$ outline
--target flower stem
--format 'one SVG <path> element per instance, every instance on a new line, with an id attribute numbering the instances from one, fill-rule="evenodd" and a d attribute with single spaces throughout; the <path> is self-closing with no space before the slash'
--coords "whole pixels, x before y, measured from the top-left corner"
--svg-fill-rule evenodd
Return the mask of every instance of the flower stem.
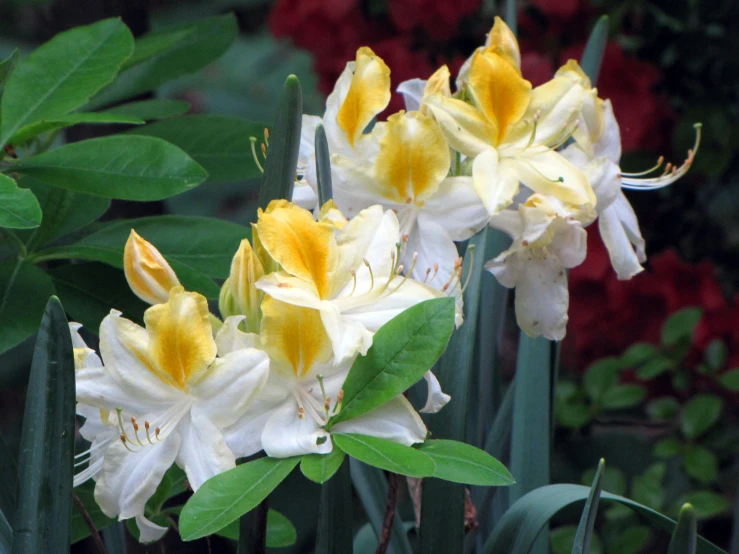
<path id="1" fill-rule="evenodd" d="M 80 513 L 85 523 L 89 529 L 97 550 L 101 554 L 107 554 L 107 550 L 103 541 L 91 517 L 87 511 L 83 503 L 76 493 L 72 493 L 72 500 Z"/>
<path id="2" fill-rule="evenodd" d="M 376 554 L 385 554 L 389 545 L 394 523 L 398 492 L 399 476 L 392 472 L 388 474 L 388 493 L 382 530 L 376 551 Z"/>

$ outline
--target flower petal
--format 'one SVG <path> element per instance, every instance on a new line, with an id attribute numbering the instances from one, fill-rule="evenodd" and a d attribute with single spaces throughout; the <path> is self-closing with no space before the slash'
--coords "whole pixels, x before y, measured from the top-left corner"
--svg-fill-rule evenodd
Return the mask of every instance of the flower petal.
<path id="1" fill-rule="evenodd" d="M 179 466 L 184 469 L 191 487 L 195 491 L 209 478 L 235 467 L 235 457 L 233 453 L 228 447 L 223 436 L 217 427 L 206 417 L 193 410 L 191 417 L 183 419 L 179 428 L 182 438 L 182 443 L 176 460 Z"/>
<path id="2" fill-rule="evenodd" d="M 261 348 L 261 341 L 259 335 L 252 333 L 247 333 L 239 329 L 239 325 L 245 318 L 245 316 L 232 316 L 225 319 L 215 338 L 219 356 L 223 357 L 232 352 L 247 348 Z"/>
<path id="3" fill-rule="evenodd" d="M 405 267 L 411 267 L 413 256 L 417 256 L 411 277 L 435 288 L 441 290 L 444 285 L 451 282 L 455 288 L 458 283 L 458 279 L 453 277 L 456 262 L 459 256 L 456 246 L 445 229 L 431 216 L 421 213 L 417 220 L 417 225 L 409 237 L 405 249 L 403 261 Z"/>
<path id="4" fill-rule="evenodd" d="M 146 544 L 158 541 L 160 539 L 165 535 L 168 530 L 168 527 L 162 527 L 152 522 L 142 515 L 138 515 L 134 517 L 140 533 L 139 538 L 139 542 Z"/>
<path id="5" fill-rule="evenodd" d="M 271 457 L 283 458 L 313 453 L 326 454 L 332 452 L 332 446 L 329 433 L 319 428 L 318 424 L 310 416 L 298 417 L 298 406 L 296 400 L 290 397 L 285 403 L 274 411 L 268 420 L 262 433 L 262 444 L 265 451 Z"/>
<path id="6" fill-rule="evenodd" d="M 440 384 L 433 372 L 429 370 L 424 376 L 428 386 L 427 399 L 424 407 L 419 410 L 422 413 L 436 413 L 448 403 L 451 398 L 451 396 L 443 392 Z"/>
<path id="7" fill-rule="evenodd" d="M 526 257 L 522 264 L 516 288 L 515 299 L 515 309 L 518 323 L 521 329 L 532 337 L 542 336 L 551 340 L 562 340 L 565 335 L 568 318 L 567 312 L 569 301 L 566 271 L 560 260 L 550 253 L 539 256 L 523 253 Z"/>
<path id="8" fill-rule="evenodd" d="M 404 99 L 405 105 L 407 111 L 418 111 L 424 95 L 424 89 L 426 85 L 426 81 L 422 79 L 416 78 L 401 82 L 396 89 L 396 92 L 402 94 Z"/>
<path id="9" fill-rule="evenodd" d="M 462 100 L 446 97 L 440 94 L 435 94 L 426 98 L 425 103 L 441 128 L 448 143 L 452 148 L 469 157 L 474 157 L 497 143 L 498 131 L 495 124 L 485 118 L 482 112 Z"/>
<path id="10" fill-rule="evenodd" d="M 516 171 L 517 167 L 508 160 L 501 160 L 495 148 L 489 148 L 476 157 L 473 163 L 472 170 L 473 185 L 475 190 L 480 197 L 490 216 L 495 215 L 510 205 L 519 190 L 519 177 Z"/>
<path id="11" fill-rule="evenodd" d="M 386 439 L 409 446 L 424 441 L 427 435 L 426 427 L 418 414 L 404 396 L 399 395 L 383 405 L 376 408 L 367 413 L 340 423 L 332 427 L 332 432 L 339 433 L 357 433 Z"/>
<path id="12" fill-rule="evenodd" d="M 441 182 L 436 193 L 423 204 L 422 213 L 432 218 L 449 233 L 453 241 L 461 241 L 466 240 L 479 231 L 487 224 L 489 217 L 480 197 L 474 188 L 472 179 L 468 177 L 449 177 Z"/>
<path id="13" fill-rule="evenodd" d="M 644 241 L 641 236 L 637 220 L 633 210 L 624 195 L 621 192 L 616 201 L 599 215 L 599 231 L 609 253 L 611 262 L 620 280 L 628 280 L 645 269 L 640 265 L 646 258 L 644 250 Z"/>

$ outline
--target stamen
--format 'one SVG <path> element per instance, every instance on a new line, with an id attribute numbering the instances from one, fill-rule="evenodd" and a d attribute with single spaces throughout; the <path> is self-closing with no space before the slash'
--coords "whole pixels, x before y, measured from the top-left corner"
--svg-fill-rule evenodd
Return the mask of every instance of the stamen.
<path id="1" fill-rule="evenodd" d="M 128 441 L 126 436 L 125 434 L 121 434 L 119 438 L 120 438 L 121 441 L 126 448 L 128 450 L 133 453 L 137 452 L 136 451 L 131 449 L 128 445 Z"/>
<path id="2" fill-rule="evenodd" d="M 439 267 L 438 263 L 434 263 L 434 268 L 433 266 L 434 271 L 430 281 L 433 282 L 438 273 Z"/>
<path id="3" fill-rule="evenodd" d="M 302 420 L 305 416 L 305 410 L 301 405 L 298 409 L 298 418 Z"/>
<path id="4" fill-rule="evenodd" d="M 534 142 L 538 124 L 539 119 L 542 111 L 538 110 L 533 117 L 533 128 L 528 142 L 525 148 L 529 148 Z"/>
<path id="5" fill-rule="evenodd" d="M 147 439 L 150 444 L 154 444 L 151 439 L 150 436 L 149 432 L 150 424 L 148 421 L 145 421 L 145 430 Z"/>
<path id="6" fill-rule="evenodd" d="M 138 431 L 139 427 L 134 416 L 131 417 L 131 422 L 134 430 L 135 436 L 137 441 L 140 446 L 144 446 L 140 439 L 138 435 Z"/>
<path id="7" fill-rule="evenodd" d="M 269 130 L 268 128 L 264 128 L 264 140 L 267 146 L 269 146 L 269 139 L 270 135 Z"/>
<path id="8" fill-rule="evenodd" d="M 548 181 L 553 183 L 560 182 L 564 182 L 564 178 L 561 176 L 555 179 L 546 176 L 532 164 L 529 162 L 527 162 L 531 169 L 537 173 L 544 179 Z"/>
<path id="9" fill-rule="evenodd" d="M 374 289 L 374 275 L 371 267 L 369 261 L 365 258 L 363 258 L 363 262 L 368 269 L 370 275 L 371 281 L 370 291 Z"/>
<path id="10" fill-rule="evenodd" d="M 335 405 L 334 404 L 333 414 L 336 414 L 340 412 L 342 405 L 344 396 L 344 392 L 342 388 L 338 393 L 337 396 L 337 401 Z"/>
<path id="11" fill-rule="evenodd" d="M 350 269 L 350 272 L 353 278 L 353 287 L 351 292 L 350 292 L 349 296 L 353 295 L 356 290 L 357 282 L 356 273 L 354 269 Z"/>
<path id="12" fill-rule="evenodd" d="M 563 146 L 572 136 L 579 126 L 580 122 L 577 118 L 572 124 L 572 128 L 567 132 L 567 123 L 563 125 L 562 130 L 561 138 L 557 141 L 550 147 L 552 150 L 556 150 Z"/>
<path id="13" fill-rule="evenodd" d="M 324 380 L 324 378 L 322 374 L 318 374 L 317 376 L 316 374 L 316 379 L 318 380 L 322 395 L 322 396 L 325 400 L 326 396 L 323 380 Z"/>
<path id="14" fill-rule="evenodd" d="M 460 292 L 464 293 L 468 286 L 470 282 L 473 271 L 475 260 L 475 245 L 473 244 L 468 246 L 468 250 L 470 255 L 470 262 L 467 277 L 463 286 Z"/>
<path id="15" fill-rule="evenodd" d="M 251 137 L 249 138 L 251 145 L 251 149 L 253 157 L 254 160 L 261 173 L 264 173 L 264 169 L 261 164 L 257 155 L 255 146 L 257 141 L 256 137 Z"/>
<path id="16" fill-rule="evenodd" d="M 656 171 L 661 167 L 664 162 L 664 156 L 660 156 L 657 161 L 656 165 L 644 171 L 636 173 L 622 173 L 621 176 L 631 177 L 635 177 L 647 175 Z"/>
<path id="17" fill-rule="evenodd" d="M 263 158 L 266 159 L 266 155 L 267 149 L 265 144 L 263 142 L 260 147 Z"/>
<path id="18" fill-rule="evenodd" d="M 121 436 L 130 442 L 132 442 L 130 438 L 127 436 L 125 428 L 123 423 L 122 416 L 122 408 L 116 408 L 117 415 L 119 427 L 121 431 Z"/>
<path id="19" fill-rule="evenodd" d="M 431 268 L 429 266 L 426 270 L 425 275 L 423 282 L 425 285 L 427 281 L 431 272 Z"/>
<path id="20" fill-rule="evenodd" d="M 155 430 L 155 436 L 156 440 L 161 440 L 159 436 L 161 430 L 158 426 Z"/>

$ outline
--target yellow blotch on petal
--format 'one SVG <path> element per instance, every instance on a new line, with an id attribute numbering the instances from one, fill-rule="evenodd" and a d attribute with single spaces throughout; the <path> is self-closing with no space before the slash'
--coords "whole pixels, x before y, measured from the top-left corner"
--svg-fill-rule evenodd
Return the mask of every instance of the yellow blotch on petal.
<path id="1" fill-rule="evenodd" d="M 222 287 L 219 302 L 219 307 L 223 317 L 235 315 L 246 315 L 246 332 L 259 332 L 260 306 L 264 293 L 256 289 L 255 284 L 264 274 L 263 266 L 253 249 L 248 239 L 243 239 L 232 261 L 230 275 Z"/>
<path id="2" fill-rule="evenodd" d="M 372 119 L 388 105 L 391 96 L 390 87 L 390 70 L 383 60 L 379 57 L 368 47 L 362 47 L 357 50 L 354 72 L 349 90 L 337 114 L 337 124 L 345 133 L 348 142 L 353 148 L 357 140 Z"/>
<path id="3" fill-rule="evenodd" d="M 388 198 L 401 203 L 421 203 L 435 193 L 440 183 L 448 174 L 451 162 L 449 149 L 440 128 L 433 120 L 419 112 L 406 112 L 402 111 L 389 117 L 385 127 L 385 132 L 380 141 L 380 148 L 375 165 L 376 180 L 383 186 L 384 195 Z"/>
<path id="4" fill-rule="evenodd" d="M 521 62 L 519 46 L 515 35 L 504 21 L 496 15 L 493 27 L 488 35 L 486 42 L 486 50 L 496 54 L 504 58 L 521 74 L 520 68 Z"/>
<path id="5" fill-rule="evenodd" d="M 327 362 L 332 352 L 331 342 L 325 330 L 318 310 L 301 307 L 279 301 L 267 295 L 262 304 L 263 317 L 261 327 L 262 344 L 273 362 L 272 367 L 278 371 L 282 368 L 290 368 L 296 377 L 305 376 L 315 364 Z"/>
<path id="6" fill-rule="evenodd" d="M 169 300 L 165 303 L 153 306 L 146 311 L 144 317 L 149 339 L 145 363 L 162 381 L 185 391 L 189 382 L 195 382 L 203 375 L 216 356 L 216 345 L 213 337 L 207 300 L 202 295 L 192 292 L 185 292 L 182 287 L 174 287 L 171 292 Z"/>
<path id="7" fill-rule="evenodd" d="M 320 299 L 328 298 L 332 291 L 332 276 L 338 263 L 338 255 L 334 232 L 334 226 L 330 223 L 315 221 L 310 211 L 301 208 L 286 200 L 275 200 L 270 203 L 266 210 L 260 213 L 256 227 L 261 244 L 269 255 L 289 274 L 314 284 Z"/>
<path id="8" fill-rule="evenodd" d="M 347 225 L 348 221 L 344 215 L 341 212 L 333 200 L 328 200 L 322 205 L 318 218 L 318 222 L 326 222 L 331 224 L 338 230 L 342 230 Z"/>
<path id="9" fill-rule="evenodd" d="M 470 71 L 469 90 L 477 107 L 481 110 L 489 121 L 494 124 L 497 129 L 497 145 L 504 140 L 509 128 L 523 116 L 529 104 L 532 87 L 530 82 L 522 78 L 517 69 L 503 57 L 491 51 L 478 52 L 473 57 Z"/>
<path id="10" fill-rule="evenodd" d="M 124 249 L 124 272 L 130 287 L 135 294 L 144 301 L 150 304 L 156 304 L 166 302 L 169 297 L 169 293 L 172 288 L 181 285 L 175 273 L 159 251 L 149 242 L 145 240 L 132 229 Z"/>

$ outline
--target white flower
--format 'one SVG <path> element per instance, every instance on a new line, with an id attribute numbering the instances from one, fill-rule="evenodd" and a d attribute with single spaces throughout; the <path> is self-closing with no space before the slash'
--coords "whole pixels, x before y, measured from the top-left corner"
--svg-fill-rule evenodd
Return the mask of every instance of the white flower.
<path id="1" fill-rule="evenodd" d="M 165 472 L 175 462 L 185 470 L 190 484 L 195 490 L 208 478 L 235 466 L 235 456 L 227 446 L 221 430 L 235 422 L 246 410 L 267 379 L 269 368 L 268 356 L 263 352 L 252 348 L 236 350 L 223 357 L 217 357 L 206 299 L 199 294 L 186 292 L 179 286 L 171 290 L 168 302 L 150 307 L 145 314 L 146 329 L 120 317 L 120 312 L 113 311 L 103 321 L 100 328 L 100 349 L 104 366 L 91 364 L 76 370 L 77 402 L 98 412 L 82 408 L 81 413 L 88 416 L 85 433 L 93 442 L 86 477 L 96 478 L 95 499 L 106 515 L 123 519 L 143 516 L 146 502 L 155 491 Z M 141 534 L 157 531 L 140 520 Z M 104 447 L 97 446 L 111 437 L 119 437 Z"/>

